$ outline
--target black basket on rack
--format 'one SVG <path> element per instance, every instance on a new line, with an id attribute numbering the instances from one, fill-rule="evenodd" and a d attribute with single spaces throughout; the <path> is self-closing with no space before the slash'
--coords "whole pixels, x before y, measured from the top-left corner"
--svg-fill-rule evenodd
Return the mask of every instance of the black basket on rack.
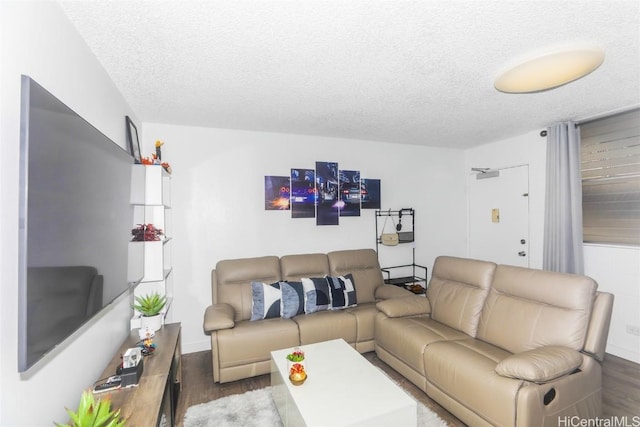
<path id="1" fill-rule="evenodd" d="M 400 232 L 396 233 L 398 234 L 399 243 L 409 243 L 414 241 L 414 233 L 413 231 L 409 231 L 407 232 Z"/>

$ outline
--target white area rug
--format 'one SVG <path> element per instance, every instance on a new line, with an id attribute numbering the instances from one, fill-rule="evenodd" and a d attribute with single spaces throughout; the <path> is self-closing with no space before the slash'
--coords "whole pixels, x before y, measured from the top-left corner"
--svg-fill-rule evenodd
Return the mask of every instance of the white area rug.
<path id="1" fill-rule="evenodd" d="M 202 404 L 192 406 L 187 409 L 183 422 L 184 427 L 281 427 L 282 423 L 272 398 L 271 387 L 247 392 L 237 395 L 233 395 Z M 418 427 L 438 427 L 448 425 L 424 405 L 418 402 Z"/>

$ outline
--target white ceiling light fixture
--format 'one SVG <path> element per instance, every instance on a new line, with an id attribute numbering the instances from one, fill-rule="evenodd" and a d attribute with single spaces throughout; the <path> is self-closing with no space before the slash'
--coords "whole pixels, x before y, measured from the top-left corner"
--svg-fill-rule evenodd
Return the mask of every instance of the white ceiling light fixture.
<path id="1" fill-rule="evenodd" d="M 604 60 L 604 50 L 596 46 L 574 46 L 554 50 L 532 56 L 516 65 L 510 67 L 498 76 L 494 84 L 495 88 L 499 91 L 507 93 L 530 93 L 544 91 L 555 88 L 576 80 L 587 75 L 599 67 Z"/>

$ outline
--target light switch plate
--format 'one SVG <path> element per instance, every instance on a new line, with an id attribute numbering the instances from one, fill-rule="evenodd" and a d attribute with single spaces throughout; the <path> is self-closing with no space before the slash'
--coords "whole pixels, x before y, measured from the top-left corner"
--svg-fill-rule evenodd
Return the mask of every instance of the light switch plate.
<path id="1" fill-rule="evenodd" d="M 492 222 L 497 223 L 501 222 L 500 221 L 500 213 L 498 208 L 494 208 L 493 210 L 492 208 Z"/>

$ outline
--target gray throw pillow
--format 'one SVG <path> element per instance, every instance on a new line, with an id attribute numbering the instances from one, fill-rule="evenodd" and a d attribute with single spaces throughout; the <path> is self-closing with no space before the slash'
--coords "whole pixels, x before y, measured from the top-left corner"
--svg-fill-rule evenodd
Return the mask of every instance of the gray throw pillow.
<path id="1" fill-rule="evenodd" d="M 304 291 L 302 282 L 280 282 L 280 285 L 282 293 L 282 317 L 288 319 L 300 314 L 304 314 Z"/>
<path id="2" fill-rule="evenodd" d="M 281 316 L 281 295 L 280 283 L 267 284 L 260 282 L 252 282 L 252 308 L 251 321 L 277 317 Z"/>
<path id="3" fill-rule="evenodd" d="M 308 314 L 319 311 L 324 311 L 330 309 L 331 305 L 331 295 L 326 277 L 320 278 L 301 278 L 305 295 L 305 313 Z"/>

